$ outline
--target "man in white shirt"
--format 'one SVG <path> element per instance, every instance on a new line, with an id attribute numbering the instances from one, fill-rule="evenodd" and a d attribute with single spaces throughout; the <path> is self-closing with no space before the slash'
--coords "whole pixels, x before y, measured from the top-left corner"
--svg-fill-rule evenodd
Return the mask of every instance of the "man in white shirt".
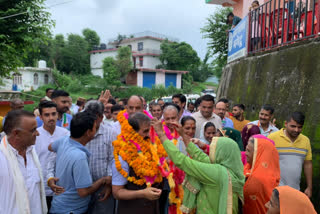
<path id="1" fill-rule="evenodd" d="M 195 118 L 196 122 L 196 131 L 195 138 L 200 138 L 200 133 L 203 127 L 206 122 L 211 122 L 215 125 L 216 129 L 222 128 L 222 124 L 221 119 L 219 116 L 214 113 L 213 114 L 214 108 L 214 97 L 210 95 L 205 95 L 200 98 L 200 104 L 199 109 L 201 110 L 191 115 Z"/>
<path id="2" fill-rule="evenodd" d="M 253 124 L 258 126 L 260 130 L 261 134 L 267 137 L 270 134 L 275 132 L 279 130 L 275 125 L 271 122 L 274 115 L 274 108 L 271 106 L 267 104 L 262 106 L 260 111 L 259 114 L 259 120 L 253 121 L 248 124 Z"/>
<path id="3" fill-rule="evenodd" d="M 36 138 L 39 134 L 37 130 L 37 123 L 34 115 L 30 112 L 22 110 L 16 110 L 8 113 L 6 121 L 4 125 L 4 131 L 6 134 L 0 144 L 0 213 L 17 214 L 23 213 L 42 214 L 47 213 L 47 209 L 45 197 L 44 184 L 40 164 L 33 145 L 35 144 Z"/>
<path id="4" fill-rule="evenodd" d="M 48 150 L 48 146 L 55 141 L 65 136 L 69 136 L 69 131 L 64 128 L 56 126 L 56 122 L 58 118 L 57 106 L 54 102 L 50 101 L 42 101 L 39 105 L 40 118 L 43 122 L 43 125 L 37 129 L 40 135 L 36 139 L 35 149 L 36 149 L 43 172 L 45 182 L 48 179 L 47 174 L 47 167 L 49 162 L 55 162 L 56 154 Z M 46 198 L 48 209 L 50 209 L 53 195 L 53 191 L 47 185 L 47 183 L 45 183 Z"/>

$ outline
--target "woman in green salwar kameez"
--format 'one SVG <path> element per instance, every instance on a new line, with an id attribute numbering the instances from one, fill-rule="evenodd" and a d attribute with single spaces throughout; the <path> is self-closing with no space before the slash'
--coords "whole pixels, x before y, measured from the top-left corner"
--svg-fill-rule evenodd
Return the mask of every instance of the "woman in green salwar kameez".
<path id="1" fill-rule="evenodd" d="M 152 119 L 152 125 L 157 133 L 169 157 L 174 163 L 178 167 L 186 173 L 186 176 L 183 184 L 184 188 L 184 198 L 181 210 L 185 213 L 190 213 L 195 210 L 199 214 L 238 214 L 238 199 L 243 200 L 243 187 L 245 180 L 243 173 L 243 165 L 241 161 L 239 146 L 231 139 L 224 137 L 217 137 L 213 138 L 210 148 L 210 152 L 209 157 L 196 146 L 192 143 L 190 137 L 186 136 L 181 128 L 181 125 L 175 124 L 180 135 L 183 139 L 187 148 L 187 151 L 191 158 L 181 153 L 172 142 L 168 140 L 162 129 L 161 124 L 157 119 Z"/>

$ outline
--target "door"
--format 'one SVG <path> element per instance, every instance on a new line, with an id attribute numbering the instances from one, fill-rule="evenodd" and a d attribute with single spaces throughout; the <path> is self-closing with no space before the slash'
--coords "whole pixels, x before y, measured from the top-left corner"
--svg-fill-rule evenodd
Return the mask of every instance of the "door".
<path id="1" fill-rule="evenodd" d="M 166 73 L 165 76 L 165 87 L 167 88 L 168 86 L 173 85 L 175 88 L 176 86 L 177 78 L 177 74 L 175 73 L 171 74 L 173 73 Z"/>
<path id="2" fill-rule="evenodd" d="M 156 75 L 156 73 L 154 72 L 143 72 L 143 87 L 150 88 L 152 88 L 152 85 L 155 85 Z"/>

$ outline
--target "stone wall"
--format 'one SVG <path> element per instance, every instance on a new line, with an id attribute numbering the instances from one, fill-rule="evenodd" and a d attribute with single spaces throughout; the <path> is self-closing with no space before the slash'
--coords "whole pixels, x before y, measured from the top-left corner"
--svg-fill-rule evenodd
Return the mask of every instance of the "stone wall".
<path id="1" fill-rule="evenodd" d="M 287 115 L 291 112 L 296 111 L 301 111 L 305 113 L 306 117 L 303 133 L 309 137 L 312 143 L 313 155 L 314 176 L 313 183 L 313 202 L 318 211 L 320 211 L 320 172 L 319 168 L 320 162 L 320 38 L 301 42 L 271 52 L 245 58 L 229 64 L 224 69 L 217 95 L 220 98 L 225 97 L 231 100 L 233 104 L 242 103 L 246 105 L 246 117 L 251 120 L 257 120 L 261 105 L 266 104 L 272 104 L 275 108 L 275 117 L 277 120 L 277 127 L 281 128 Z M 302 180 L 302 189 L 305 184 Z"/>

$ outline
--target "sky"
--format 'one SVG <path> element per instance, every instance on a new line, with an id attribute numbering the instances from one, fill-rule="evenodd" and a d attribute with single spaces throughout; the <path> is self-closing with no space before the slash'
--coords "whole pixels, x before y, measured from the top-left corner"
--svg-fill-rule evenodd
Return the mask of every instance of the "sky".
<path id="1" fill-rule="evenodd" d="M 151 31 L 179 39 L 179 42 L 185 41 L 191 45 L 197 52 L 199 57 L 203 59 L 207 51 L 207 40 L 202 38 L 203 34 L 199 31 L 205 24 L 208 17 L 219 7 L 211 4 L 205 4 L 205 0 L 46 0 L 46 6 L 53 6 L 47 10 L 53 15 L 51 17 L 56 23 L 53 33 L 57 34 L 61 33 L 65 35 L 72 33 L 80 34 L 84 28 L 89 28 L 96 31 L 100 37 L 101 43 L 107 43 L 109 39 L 116 38 L 118 34 L 130 35 L 136 33 L 147 31 Z"/>

